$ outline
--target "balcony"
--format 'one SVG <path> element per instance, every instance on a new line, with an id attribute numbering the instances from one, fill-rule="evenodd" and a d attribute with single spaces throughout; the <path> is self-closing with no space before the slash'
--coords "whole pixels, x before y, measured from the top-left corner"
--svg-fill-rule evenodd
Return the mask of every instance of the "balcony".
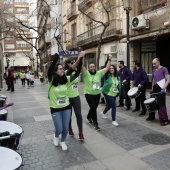
<path id="1" fill-rule="evenodd" d="M 80 2 L 78 6 L 79 11 L 81 9 L 82 10 L 93 3 L 94 0 L 80 0 Z"/>
<path id="2" fill-rule="evenodd" d="M 95 27 L 92 29 L 88 31 L 84 32 L 84 33 L 77 36 L 77 44 L 78 46 L 91 45 L 96 45 L 99 39 L 104 27 L 102 25 L 98 25 L 100 26 Z M 112 40 L 114 40 L 118 38 L 122 35 L 122 20 L 118 19 L 115 19 L 110 21 L 110 25 L 107 28 L 103 36 L 103 40 L 104 42 L 108 42 Z"/>
<path id="3" fill-rule="evenodd" d="M 70 42 L 68 44 L 68 40 L 66 46 L 66 50 L 70 50 L 76 48 L 77 46 L 77 38 L 75 37 L 76 38 L 72 38 Z"/>
<path id="4" fill-rule="evenodd" d="M 76 2 L 74 2 L 74 4 L 73 2 L 71 6 L 67 11 L 67 20 L 72 20 L 76 18 L 77 16 L 76 6 Z"/>

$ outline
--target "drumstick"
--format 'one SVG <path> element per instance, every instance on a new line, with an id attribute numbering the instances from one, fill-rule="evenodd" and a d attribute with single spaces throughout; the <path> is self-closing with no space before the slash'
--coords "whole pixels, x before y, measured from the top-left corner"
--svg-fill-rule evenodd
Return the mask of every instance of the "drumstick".
<path id="1" fill-rule="evenodd" d="M 2 108 L 1 106 L 0 110 L 2 110 L 10 106 L 14 105 L 14 103 L 12 102 L 8 104 L 5 104 Z"/>

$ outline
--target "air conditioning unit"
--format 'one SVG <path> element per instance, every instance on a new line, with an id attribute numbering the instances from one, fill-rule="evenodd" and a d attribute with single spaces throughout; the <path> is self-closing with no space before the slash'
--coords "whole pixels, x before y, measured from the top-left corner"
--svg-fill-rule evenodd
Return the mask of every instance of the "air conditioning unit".
<path id="1" fill-rule="evenodd" d="M 135 30 L 145 29 L 149 29 L 150 21 L 147 15 L 146 14 L 143 14 L 136 16 L 132 18 L 132 29 Z"/>

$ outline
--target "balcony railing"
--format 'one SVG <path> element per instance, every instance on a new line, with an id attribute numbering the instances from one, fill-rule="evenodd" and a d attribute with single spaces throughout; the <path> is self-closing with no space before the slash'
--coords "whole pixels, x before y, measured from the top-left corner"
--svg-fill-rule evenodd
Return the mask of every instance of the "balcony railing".
<path id="1" fill-rule="evenodd" d="M 70 50 L 77 47 L 77 38 L 72 38 L 70 42 L 68 44 L 68 40 L 66 46 L 66 50 Z"/>
<path id="2" fill-rule="evenodd" d="M 80 0 L 79 2 L 78 9 L 84 9 L 86 6 L 91 4 L 94 0 Z"/>
<path id="3" fill-rule="evenodd" d="M 76 2 L 74 2 L 74 4 L 73 2 L 71 6 L 67 11 L 67 19 L 70 20 L 74 19 L 77 15 L 76 6 Z"/>
<path id="4" fill-rule="evenodd" d="M 104 27 L 102 25 L 98 25 L 100 26 L 95 27 L 92 29 L 83 33 L 83 34 L 78 35 L 77 40 L 77 45 L 83 45 L 97 41 L 98 41 L 102 32 Z M 118 19 L 115 19 L 110 21 L 110 24 L 107 28 L 103 36 L 103 40 L 104 39 L 112 37 L 119 37 L 122 33 L 122 21 Z"/>

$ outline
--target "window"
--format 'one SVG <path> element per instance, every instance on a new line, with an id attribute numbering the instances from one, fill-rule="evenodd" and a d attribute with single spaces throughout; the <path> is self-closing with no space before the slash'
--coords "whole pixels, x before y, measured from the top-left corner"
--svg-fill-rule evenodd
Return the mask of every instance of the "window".
<path id="1" fill-rule="evenodd" d="M 4 0 L 4 3 L 7 4 L 13 4 L 13 0 Z"/>
<path id="2" fill-rule="evenodd" d="M 65 28 L 64 33 L 64 42 L 66 42 L 66 37 L 67 33 Z"/>
<path id="3" fill-rule="evenodd" d="M 87 24 L 88 33 L 88 37 L 92 36 L 93 34 L 93 22 L 91 22 Z"/>
<path id="4" fill-rule="evenodd" d="M 15 48 L 14 44 L 7 44 L 6 46 L 5 44 L 5 49 L 15 49 Z"/>
<path id="5" fill-rule="evenodd" d="M 153 10 L 159 8 L 160 8 L 166 5 L 167 0 L 141 0 L 141 4 L 142 10 L 146 10 L 149 9 Z"/>
<path id="6" fill-rule="evenodd" d="M 27 0 L 15 0 L 15 2 L 27 2 Z"/>

